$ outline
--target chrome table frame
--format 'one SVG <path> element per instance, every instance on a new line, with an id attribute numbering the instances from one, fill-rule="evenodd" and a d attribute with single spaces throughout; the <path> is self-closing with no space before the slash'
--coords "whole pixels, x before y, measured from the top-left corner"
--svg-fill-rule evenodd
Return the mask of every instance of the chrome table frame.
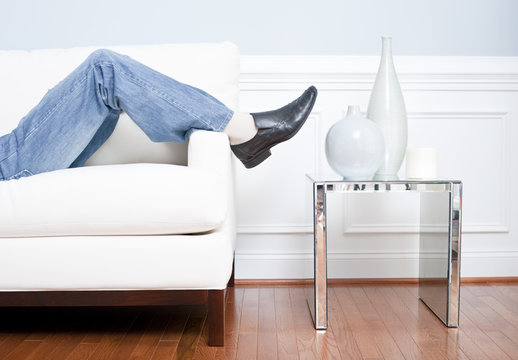
<path id="1" fill-rule="evenodd" d="M 421 210 L 419 260 L 419 297 L 447 327 L 457 327 L 459 322 L 460 288 L 460 262 L 462 195 L 462 183 L 458 181 L 445 181 L 441 180 L 419 181 L 402 180 L 394 181 L 371 181 L 321 180 L 311 175 L 306 175 L 312 185 L 313 199 L 314 246 L 314 285 L 312 291 L 308 291 L 308 304 L 317 330 L 328 328 L 328 319 L 327 304 L 328 300 L 327 283 L 327 238 L 326 197 L 329 192 L 352 193 L 413 192 L 420 193 Z M 423 224 L 423 216 L 426 220 L 428 209 L 438 207 L 445 222 L 443 232 L 439 231 L 439 242 L 442 250 L 431 256 L 425 251 L 432 241 L 436 245 L 438 237 Z M 442 275 L 438 277 L 430 276 L 430 266 L 440 267 Z M 442 294 L 438 282 L 445 290 Z"/>

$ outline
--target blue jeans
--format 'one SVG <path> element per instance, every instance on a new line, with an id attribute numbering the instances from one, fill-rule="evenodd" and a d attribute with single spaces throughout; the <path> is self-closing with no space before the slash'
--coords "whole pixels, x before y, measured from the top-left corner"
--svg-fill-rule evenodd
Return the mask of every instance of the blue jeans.
<path id="1" fill-rule="evenodd" d="M 82 166 L 86 161 L 108 138 L 113 132 L 121 111 L 125 111 L 153 142 L 184 142 L 195 130 L 223 131 L 234 113 L 212 96 L 201 90 L 174 80 L 126 56 L 107 50 L 97 50 L 67 77 L 45 95 L 38 105 L 29 112 L 12 132 L 0 138 L 0 180 L 7 180 L 65 168 Z"/>

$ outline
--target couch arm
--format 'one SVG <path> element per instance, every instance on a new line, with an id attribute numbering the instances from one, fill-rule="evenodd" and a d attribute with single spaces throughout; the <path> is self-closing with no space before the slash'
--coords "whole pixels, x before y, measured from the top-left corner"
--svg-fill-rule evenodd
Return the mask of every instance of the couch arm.
<path id="1" fill-rule="evenodd" d="M 199 167 L 217 172 L 225 177 L 231 175 L 231 157 L 229 141 L 227 135 L 223 133 L 200 130 L 193 133 L 190 137 L 188 148 L 188 167 Z"/>
<path id="2" fill-rule="evenodd" d="M 235 221 L 235 216 L 234 193 L 232 163 L 231 151 L 228 136 L 223 133 L 200 130 L 193 133 L 190 138 L 188 148 L 188 167 L 197 167 L 216 172 L 220 174 L 225 185 L 226 183 L 226 189 L 221 190 L 228 192 L 224 195 L 229 199 L 229 205 L 226 219 L 220 230 L 228 233 L 231 239 L 233 249 L 235 249 L 236 226 Z"/>

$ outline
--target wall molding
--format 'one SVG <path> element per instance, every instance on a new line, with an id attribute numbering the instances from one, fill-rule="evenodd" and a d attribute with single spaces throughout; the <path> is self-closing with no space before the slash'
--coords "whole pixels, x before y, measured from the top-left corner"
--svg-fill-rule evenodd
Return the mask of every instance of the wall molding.
<path id="1" fill-rule="evenodd" d="M 262 224 L 260 225 L 241 225 L 237 226 L 237 233 L 240 234 L 308 234 L 313 233 L 313 224 Z"/>
<path id="2" fill-rule="evenodd" d="M 454 121 L 463 120 L 471 120 L 475 119 L 501 122 L 502 126 L 502 130 L 500 134 L 501 149 L 503 162 L 500 172 L 500 180 L 499 189 L 507 189 L 509 184 L 509 142 L 506 140 L 509 133 L 509 110 L 486 110 L 482 111 L 458 110 L 440 110 L 436 111 L 430 111 L 408 112 L 407 116 L 409 120 L 450 120 Z M 349 215 L 352 211 L 346 211 L 343 224 L 343 234 L 378 233 L 419 233 L 419 224 L 398 224 L 382 223 L 354 224 Z M 499 210 L 501 215 L 500 221 L 496 222 L 474 222 L 476 223 L 463 222 L 463 233 L 505 233 L 509 232 L 509 212 L 511 199 L 502 192 L 502 206 Z"/>
<path id="3" fill-rule="evenodd" d="M 418 224 L 397 224 L 375 223 L 369 224 L 348 224 L 344 232 L 346 234 L 358 234 L 381 233 L 415 234 L 420 232 Z M 476 223 L 474 224 L 463 224 L 462 229 L 463 233 L 467 234 L 472 233 L 509 233 L 509 228 L 506 224 L 496 223 Z"/>
<path id="4" fill-rule="evenodd" d="M 506 189 L 508 185 L 508 166 L 509 162 L 508 157 L 509 151 L 506 137 L 509 132 L 508 127 L 509 110 L 470 111 L 441 110 L 435 111 L 408 112 L 408 119 L 442 119 L 452 120 L 479 119 L 502 122 L 502 129 L 501 138 L 502 142 L 503 164 L 501 171 L 501 180 L 500 189 Z M 344 219 L 343 232 L 347 234 L 386 233 L 419 233 L 419 224 L 391 224 L 384 223 L 354 224 L 349 217 L 347 211 Z M 238 234 L 300 234 L 313 233 L 313 224 L 283 224 L 239 225 L 237 229 Z M 491 222 L 463 223 L 463 233 L 509 233 L 509 218 L 510 198 L 506 197 L 502 202 L 501 214 L 503 218 L 498 222 Z M 317 121 L 323 116 L 319 111 L 312 116 L 315 138 L 315 157 L 314 172 L 319 173 L 320 169 L 321 150 L 318 139 L 322 137 L 322 130 Z"/>
<path id="5" fill-rule="evenodd" d="M 313 83 L 321 90 L 371 91 L 380 60 L 378 56 L 241 56 L 241 91 L 297 90 L 308 83 Z M 393 58 L 403 91 L 518 91 L 518 57 L 442 57 L 426 56 L 420 57 L 401 56 Z"/>

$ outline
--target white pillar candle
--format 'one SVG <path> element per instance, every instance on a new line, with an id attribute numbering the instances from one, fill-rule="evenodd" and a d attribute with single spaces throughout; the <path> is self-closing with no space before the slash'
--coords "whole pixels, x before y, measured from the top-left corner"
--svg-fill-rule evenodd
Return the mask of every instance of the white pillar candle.
<path id="1" fill-rule="evenodd" d="M 408 148 L 406 154 L 406 179 L 437 179 L 437 148 Z"/>

